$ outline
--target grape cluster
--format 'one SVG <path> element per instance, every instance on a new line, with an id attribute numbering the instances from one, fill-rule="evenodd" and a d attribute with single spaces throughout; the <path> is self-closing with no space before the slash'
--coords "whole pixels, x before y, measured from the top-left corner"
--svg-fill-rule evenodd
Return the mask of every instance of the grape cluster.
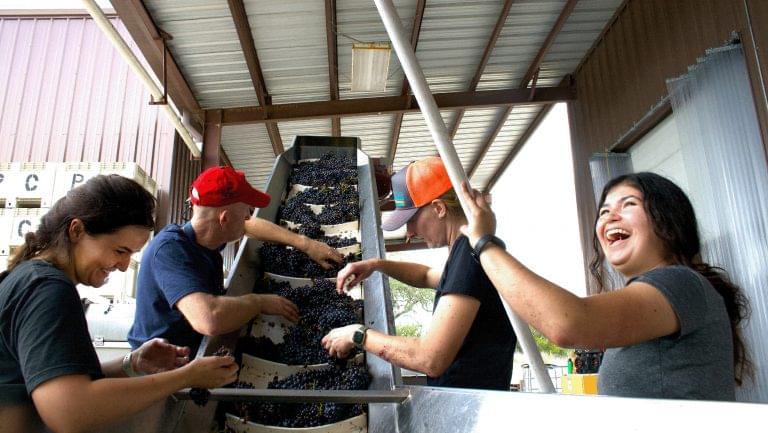
<path id="1" fill-rule="evenodd" d="M 352 202 L 357 203 L 359 197 L 357 190 L 353 187 L 345 185 L 341 185 L 337 188 L 325 187 L 314 187 L 303 190 L 289 200 L 297 200 L 303 203 L 321 205 L 329 205 L 344 202 Z"/>
<path id="2" fill-rule="evenodd" d="M 333 423 L 359 415 L 365 410 L 364 405 L 358 404 L 318 403 L 271 403 L 239 403 L 230 407 L 230 411 L 250 422 L 268 425 L 293 428 L 312 427 Z M 358 390 L 367 389 L 372 378 L 363 367 L 355 366 L 334 366 L 327 369 L 301 372 L 280 380 L 273 380 L 268 384 L 268 389 L 341 390 Z"/>
<path id="3" fill-rule="evenodd" d="M 302 162 L 295 166 L 290 178 L 290 183 L 312 186 L 322 186 L 346 184 L 350 185 L 358 183 L 356 164 L 352 156 L 333 152 L 329 152 L 322 156 L 318 161 L 310 162 Z"/>
<path id="4" fill-rule="evenodd" d="M 267 244 L 263 244 L 259 251 L 264 271 L 276 274 L 300 278 L 330 278 L 335 277 L 339 270 L 349 262 L 360 260 L 359 253 L 351 253 L 344 257 L 341 264 L 335 266 L 329 269 L 325 269 L 306 254 L 299 250 L 281 245 Z"/>
<path id="5" fill-rule="evenodd" d="M 276 344 L 266 337 L 255 338 L 251 336 L 243 337 L 238 345 L 238 351 L 272 361 L 292 365 L 305 365 L 336 362 L 321 345 L 321 339 L 333 328 L 361 322 L 360 305 L 347 295 L 336 292 L 333 282 L 323 279 L 315 281 L 313 285 L 293 288 L 287 283 L 279 283 L 266 278 L 261 284 L 260 291 L 268 291 L 284 297 L 295 303 L 301 312 L 301 317 L 298 323 L 286 331 L 283 343 Z"/>
<path id="6" fill-rule="evenodd" d="M 190 397 L 193 401 L 193 402 L 199 406 L 205 406 L 209 399 L 210 393 L 207 389 L 203 388 L 190 388 Z M 231 352 L 227 347 L 221 346 L 210 356 L 231 356 Z"/>
<path id="7" fill-rule="evenodd" d="M 351 390 L 368 389 L 371 378 L 364 366 L 350 366 L 348 361 L 331 358 L 321 344 L 321 339 L 333 328 L 362 322 L 362 303 L 335 291 L 335 282 L 330 281 L 347 262 L 359 260 L 361 254 L 347 254 L 342 264 L 327 271 L 298 249 L 265 243 L 259 250 L 263 271 L 286 276 L 313 279 L 313 284 L 304 287 L 292 288 L 288 282 L 280 283 L 267 278 L 260 281 L 253 291 L 280 295 L 294 302 L 300 310 L 300 322 L 287 329 L 282 343 L 276 344 L 267 337 L 255 338 L 249 335 L 238 340 L 236 357 L 241 361 L 243 353 L 290 365 L 330 364 L 328 369 L 298 373 L 281 380 L 275 378 L 268 386 L 272 389 L 314 389 Z M 312 186 L 283 203 L 278 214 L 279 218 L 301 225 L 293 231 L 310 238 L 322 241 L 337 249 L 357 243 L 355 238 L 327 237 L 320 226 L 359 220 L 359 198 L 357 188 L 357 168 L 354 156 L 331 152 L 324 155 L 317 161 L 296 165 L 290 179 L 290 183 Z M 366 405 L 329 403 L 293 404 L 254 402 L 237 402 L 224 405 L 224 409 L 249 421 L 267 425 L 295 428 L 317 426 L 336 422 L 364 413 Z M 321 213 L 315 216 L 308 204 L 325 205 Z"/>

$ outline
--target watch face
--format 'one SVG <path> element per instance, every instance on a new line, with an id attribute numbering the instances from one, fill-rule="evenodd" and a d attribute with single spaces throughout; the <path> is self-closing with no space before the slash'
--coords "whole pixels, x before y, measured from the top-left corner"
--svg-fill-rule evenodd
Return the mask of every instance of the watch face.
<path id="1" fill-rule="evenodd" d="M 364 331 L 358 330 L 356 330 L 353 335 L 353 342 L 358 345 L 362 344 L 364 336 Z"/>

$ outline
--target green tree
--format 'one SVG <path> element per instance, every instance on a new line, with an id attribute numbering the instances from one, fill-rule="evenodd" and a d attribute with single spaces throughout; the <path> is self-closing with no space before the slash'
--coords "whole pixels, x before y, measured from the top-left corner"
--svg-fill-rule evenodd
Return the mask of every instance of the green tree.
<path id="1" fill-rule="evenodd" d="M 433 303 L 434 291 L 427 289 L 419 289 L 403 283 L 390 277 L 389 282 L 392 296 L 394 317 L 396 320 L 419 307 L 427 311 L 431 311 Z M 421 324 L 406 323 L 404 324 L 396 324 L 396 332 L 398 336 L 414 337 L 421 336 L 422 328 Z"/>
<path id="2" fill-rule="evenodd" d="M 422 327 L 421 324 L 404 324 L 402 325 L 396 325 L 396 335 L 400 336 L 409 337 L 417 337 L 421 336 Z"/>
<path id="3" fill-rule="evenodd" d="M 394 318 L 396 319 L 412 311 L 416 306 L 420 306 L 427 311 L 431 311 L 433 303 L 434 291 L 429 289 L 421 289 L 410 286 L 390 277 L 389 281 L 392 297 Z"/>
<path id="4" fill-rule="evenodd" d="M 530 326 L 529 328 L 531 331 L 539 352 L 559 356 L 568 356 L 569 352 L 569 349 L 564 349 L 556 345 L 549 340 L 539 332 Z M 521 346 L 518 344 L 515 350 L 519 353 L 523 352 L 522 351 Z"/>

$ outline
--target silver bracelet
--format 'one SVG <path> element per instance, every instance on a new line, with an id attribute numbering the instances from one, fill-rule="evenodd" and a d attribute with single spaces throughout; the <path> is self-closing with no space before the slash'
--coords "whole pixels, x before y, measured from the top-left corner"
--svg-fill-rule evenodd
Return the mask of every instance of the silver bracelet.
<path id="1" fill-rule="evenodd" d="M 133 368 L 131 360 L 132 356 L 132 352 L 128 352 L 124 357 L 122 361 L 122 369 L 125 374 L 129 377 L 137 377 L 143 374 L 136 372 Z"/>

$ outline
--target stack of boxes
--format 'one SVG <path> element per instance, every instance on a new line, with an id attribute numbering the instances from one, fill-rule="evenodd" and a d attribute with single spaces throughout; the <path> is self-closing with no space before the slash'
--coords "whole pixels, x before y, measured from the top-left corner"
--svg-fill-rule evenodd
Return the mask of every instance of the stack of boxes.
<path id="1" fill-rule="evenodd" d="M 63 163 L 35 162 L 33 163 L 0 163 L 0 271 L 7 269 L 7 260 L 14 250 L 24 242 L 24 236 L 27 232 L 36 230 L 41 218 L 58 199 L 65 196 L 70 190 L 84 183 L 89 179 L 99 174 L 119 174 L 137 181 L 156 197 L 157 183 L 148 176 L 144 170 L 135 163 Z M 139 264 L 137 260 L 132 260 L 127 273 L 114 272 L 107 284 L 97 289 L 89 288 L 89 295 L 99 295 L 115 302 L 126 302 L 135 295 L 135 285 Z"/>

